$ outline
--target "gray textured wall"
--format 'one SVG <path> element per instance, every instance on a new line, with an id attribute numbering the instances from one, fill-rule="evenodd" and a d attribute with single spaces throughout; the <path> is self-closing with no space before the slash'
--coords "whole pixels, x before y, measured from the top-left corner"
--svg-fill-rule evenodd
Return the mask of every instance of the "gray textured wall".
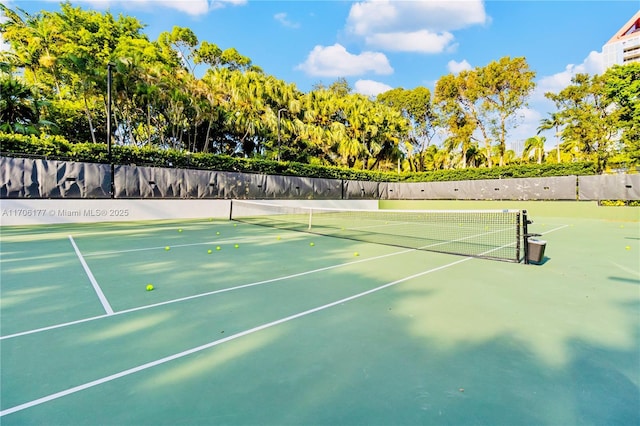
<path id="1" fill-rule="evenodd" d="M 412 183 L 359 181 L 282 176 L 182 169 L 170 169 L 119 165 L 114 167 L 114 198 L 244 199 L 322 199 L 444 200 L 640 200 L 640 175 L 612 175 L 501 179 L 448 182 Z M 0 157 L 0 198 L 110 198 L 111 174 L 110 165 L 47 160 Z"/>

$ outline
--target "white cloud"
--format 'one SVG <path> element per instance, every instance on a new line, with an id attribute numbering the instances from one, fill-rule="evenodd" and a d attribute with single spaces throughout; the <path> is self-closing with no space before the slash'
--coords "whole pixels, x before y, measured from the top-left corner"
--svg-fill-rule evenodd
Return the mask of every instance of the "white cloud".
<path id="1" fill-rule="evenodd" d="M 365 35 L 376 31 L 386 27 L 391 23 L 395 22 L 398 18 L 398 12 L 396 6 L 387 1 L 370 2 L 366 1 L 364 2 L 356 3 L 351 7 L 347 23 L 347 27 L 354 33 L 360 35 Z"/>
<path id="2" fill-rule="evenodd" d="M 348 32 L 363 38 L 367 44 L 379 48 L 397 51 L 406 51 L 426 53 L 438 53 L 450 49 L 454 38 L 450 31 L 488 22 L 488 18 L 485 12 L 482 0 L 452 1 L 423 0 L 418 1 L 365 0 L 354 4 L 351 8 L 347 22 L 347 28 Z"/>
<path id="3" fill-rule="evenodd" d="M 456 74 L 460 73 L 461 71 L 470 70 L 472 69 L 472 66 L 465 60 L 460 61 L 462 62 L 458 62 L 454 60 L 450 60 L 447 65 L 447 68 L 451 73 Z"/>
<path id="4" fill-rule="evenodd" d="M 544 94 L 548 92 L 558 93 L 566 87 L 571 84 L 571 80 L 575 75 L 581 73 L 592 74 L 601 74 L 604 70 L 603 61 L 601 52 L 592 51 L 582 63 L 577 65 L 573 64 L 567 65 L 564 71 L 548 76 L 540 78 L 532 97 L 537 100 L 545 99 Z"/>
<path id="5" fill-rule="evenodd" d="M 373 97 L 377 96 L 379 94 L 393 89 L 392 87 L 386 84 L 379 82 L 371 80 L 357 80 L 354 85 L 354 91 L 363 95 Z"/>
<path id="6" fill-rule="evenodd" d="M 4 39 L 2 34 L 0 34 L 0 52 L 10 50 L 10 45 Z M 5 23 L 8 19 L 4 13 L 0 13 L 0 24 L 1 24 Z M 6 1 L 5 6 L 11 10 L 12 6 L 11 2 L 7 2 Z"/>
<path id="7" fill-rule="evenodd" d="M 206 0 L 195 0 L 177 1 L 173 1 L 159 0 L 152 3 L 157 6 L 162 6 L 168 8 L 172 8 L 185 13 L 196 16 L 206 14 L 209 10 L 209 2 Z"/>
<path id="8" fill-rule="evenodd" d="M 141 9 L 146 9 L 160 7 L 176 10 L 193 16 L 197 16 L 206 14 L 212 10 L 222 8 L 228 5 L 233 6 L 245 5 L 249 0 L 75 0 L 73 4 L 89 4 L 92 8 L 99 9 L 107 9 L 115 5 L 121 6 L 130 10 Z M 59 0 L 44 0 L 46 1 L 59 3 Z"/>
<path id="9" fill-rule="evenodd" d="M 10 49 L 10 47 L 9 43 L 5 42 L 5 41 L 2 35 L 0 33 L 0 52 L 7 51 L 11 50 Z"/>
<path id="10" fill-rule="evenodd" d="M 341 44 L 335 44 L 331 46 L 316 46 L 309 54 L 305 62 L 295 67 L 312 76 L 337 77 L 344 77 L 364 74 L 370 72 L 377 74 L 386 75 L 391 74 L 393 70 L 387 58 L 384 54 L 377 52 L 363 52 L 359 54 L 351 54 Z"/>
<path id="11" fill-rule="evenodd" d="M 485 12 L 482 0 L 456 1 L 427 0 L 413 1 L 369 0 L 353 4 L 348 19 L 347 26 L 354 34 L 363 35 L 379 32 L 393 32 L 401 30 L 410 32 L 425 29 L 437 32 L 452 31 L 473 25 L 486 23 L 488 18 Z"/>
<path id="12" fill-rule="evenodd" d="M 418 30 L 420 31 L 408 32 L 376 33 L 365 37 L 365 40 L 368 45 L 372 45 L 385 50 L 394 51 L 414 52 L 431 54 L 443 52 L 450 44 L 455 37 L 450 33 L 446 32 L 439 34 L 431 32 L 427 30 Z"/>
<path id="13" fill-rule="evenodd" d="M 550 114 L 556 111 L 556 107 L 552 101 L 547 99 L 544 95 L 549 92 L 554 93 L 558 93 L 571 84 L 571 80 L 576 74 L 583 73 L 592 75 L 604 72 L 603 60 L 601 52 L 592 51 L 581 64 L 570 64 L 566 66 L 564 70 L 555 74 L 544 76 L 538 79 L 536 87 L 530 99 L 531 105 L 531 110 L 536 112 L 538 116 L 528 115 L 525 116 L 525 122 L 518 133 L 522 135 L 528 134 L 528 137 L 535 135 L 542 119 L 548 118 Z M 547 150 L 552 149 L 556 144 L 555 130 L 549 130 L 541 134 L 547 138 L 546 147 Z"/>
<path id="14" fill-rule="evenodd" d="M 209 0 L 213 9 L 217 5 L 221 6 L 223 7 L 227 5 L 236 6 L 240 6 L 244 5 L 248 3 L 248 0 Z"/>
<path id="15" fill-rule="evenodd" d="M 282 24 L 283 26 L 291 28 L 299 28 L 301 24 L 289 20 L 286 13 L 282 12 L 274 15 L 274 19 Z"/>
<path id="16" fill-rule="evenodd" d="M 545 118 L 549 118 L 550 114 L 557 110 L 553 102 L 544 96 L 547 92 L 558 93 L 571 84 L 571 80 L 577 73 L 584 73 L 592 75 L 603 72 L 602 54 L 593 50 L 581 64 L 570 64 L 566 66 L 564 70 L 555 74 L 541 77 L 537 82 L 537 85 L 530 99 L 530 104 L 529 108 L 524 110 L 524 120 L 520 126 L 513 130 L 510 134 L 510 138 L 517 140 L 524 140 L 529 137 L 536 135 L 541 120 Z M 557 142 L 554 129 L 540 133 L 547 138 L 545 146 L 546 151 L 554 148 Z"/>

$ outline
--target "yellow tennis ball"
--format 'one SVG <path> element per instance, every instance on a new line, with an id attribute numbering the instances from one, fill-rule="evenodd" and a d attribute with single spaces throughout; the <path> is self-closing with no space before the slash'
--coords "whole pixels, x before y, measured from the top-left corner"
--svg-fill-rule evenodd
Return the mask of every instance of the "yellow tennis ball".
<path id="1" fill-rule="evenodd" d="M 360 253 L 356 252 L 355 251 L 354 256 L 358 257 L 356 256 L 359 256 L 359 254 Z"/>
<path id="2" fill-rule="evenodd" d="M 630 246 L 626 246 L 625 249 L 627 250 L 631 250 L 631 247 Z"/>
<path id="3" fill-rule="evenodd" d="M 165 248 L 165 251 L 169 251 L 170 249 L 169 245 L 168 247 L 167 245 Z"/>
<path id="4" fill-rule="evenodd" d="M 148 284 L 146 287 L 147 292 L 148 291 L 150 291 L 154 290 L 154 286 L 152 284 Z"/>
<path id="5" fill-rule="evenodd" d="M 239 248 L 239 245 L 237 244 L 234 245 L 235 248 Z"/>
<path id="6" fill-rule="evenodd" d="M 279 236 L 277 236 L 276 239 L 279 240 L 282 238 Z"/>
<path id="7" fill-rule="evenodd" d="M 178 232 L 183 232 L 183 230 L 182 229 L 178 229 Z"/>
<path id="8" fill-rule="evenodd" d="M 217 245 L 216 250 L 221 250 L 221 248 L 222 247 L 218 246 Z"/>
<path id="9" fill-rule="evenodd" d="M 220 232 L 216 232 L 216 235 L 220 235 Z"/>
<path id="10" fill-rule="evenodd" d="M 316 245 L 312 242 L 308 245 L 312 246 Z"/>
<path id="11" fill-rule="evenodd" d="M 213 253 L 212 252 L 212 250 L 210 249 L 206 252 L 209 254 Z"/>

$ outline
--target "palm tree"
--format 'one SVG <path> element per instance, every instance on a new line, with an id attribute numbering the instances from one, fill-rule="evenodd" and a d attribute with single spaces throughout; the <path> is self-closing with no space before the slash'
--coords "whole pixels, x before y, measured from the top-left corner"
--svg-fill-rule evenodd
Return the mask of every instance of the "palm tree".
<path id="1" fill-rule="evenodd" d="M 73 70 L 73 74 L 84 77 L 80 78 L 69 79 L 69 84 L 83 101 L 83 106 L 93 144 L 97 143 L 96 138 L 96 130 L 94 124 L 93 116 L 89 105 L 90 99 L 94 97 L 96 91 L 95 82 L 103 77 L 95 66 L 95 62 L 85 56 L 78 56 L 74 54 L 70 54 L 64 58 L 62 62 L 68 69 Z"/>
<path id="2" fill-rule="evenodd" d="M 510 149 L 504 152 L 504 165 L 509 165 L 515 163 L 516 159 L 517 159 L 517 155 L 514 150 Z"/>
<path id="3" fill-rule="evenodd" d="M 544 145 L 547 138 L 536 135 L 527 139 L 525 142 L 525 145 L 522 157 L 527 159 L 532 152 L 537 156 L 537 163 L 541 165 L 544 151 Z"/>
<path id="4" fill-rule="evenodd" d="M 479 167 L 487 162 L 486 156 L 485 156 L 483 151 L 478 147 L 477 143 L 473 142 L 468 144 L 468 147 L 465 152 L 465 160 L 467 164 L 472 167 Z"/>
<path id="5" fill-rule="evenodd" d="M 33 90 L 29 86 L 14 78 L 10 77 L 0 78 L 0 93 L 2 93 L 0 100 L 0 130 L 4 132 L 15 133 L 33 134 L 38 133 L 37 127 L 39 123 L 39 111 L 38 102 L 35 98 Z"/>
<path id="6" fill-rule="evenodd" d="M 438 149 L 433 155 L 433 165 L 435 170 L 447 169 L 451 168 L 451 152 L 446 149 Z"/>
<path id="7" fill-rule="evenodd" d="M 447 152 L 449 159 L 453 158 L 461 144 L 463 143 L 461 139 L 454 134 L 443 141 L 441 149 Z M 462 168 L 466 168 L 467 163 L 466 150 L 463 150 L 459 163 Z"/>
<path id="8" fill-rule="evenodd" d="M 561 160 L 560 151 L 560 136 L 559 127 L 563 124 L 562 122 L 560 113 L 550 113 L 550 117 L 540 120 L 540 125 L 537 130 L 537 135 L 546 130 L 555 129 L 555 134 L 557 145 L 556 144 L 557 160 L 559 164 Z"/>

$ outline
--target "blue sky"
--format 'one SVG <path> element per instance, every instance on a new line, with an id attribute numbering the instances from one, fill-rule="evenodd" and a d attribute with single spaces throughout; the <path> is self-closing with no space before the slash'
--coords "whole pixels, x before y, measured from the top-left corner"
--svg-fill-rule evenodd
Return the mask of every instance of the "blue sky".
<path id="1" fill-rule="evenodd" d="M 523 110 L 519 126 L 510 132 L 512 141 L 517 142 L 535 134 L 539 121 L 555 109 L 543 96 L 546 91 L 559 92 L 576 72 L 602 73 L 601 48 L 640 8 L 640 0 L 562 1 L 402 0 L 355 1 L 255 0 L 75 0 L 72 5 L 134 16 L 147 26 L 145 31 L 151 39 L 177 25 L 191 28 L 199 38 L 224 48 L 234 47 L 269 74 L 296 85 L 301 91 L 309 91 L 317 82 L 328 84 L 344 76 L 356 92 L 373 95 L 395 87 L 412 88 L 423 85 L 431 90 L 441 76 L 468 68 L 485 65 L 504 56 L 524 56 L 536 76 L 537 88 L 530 100 L 530 107 Z M 59 1 L 5 1 L 9 7 L 19 7 L 31 12 L 59 9 Z M 548 147 L 556 144 L 553 135 L 548 134 Z"/>

